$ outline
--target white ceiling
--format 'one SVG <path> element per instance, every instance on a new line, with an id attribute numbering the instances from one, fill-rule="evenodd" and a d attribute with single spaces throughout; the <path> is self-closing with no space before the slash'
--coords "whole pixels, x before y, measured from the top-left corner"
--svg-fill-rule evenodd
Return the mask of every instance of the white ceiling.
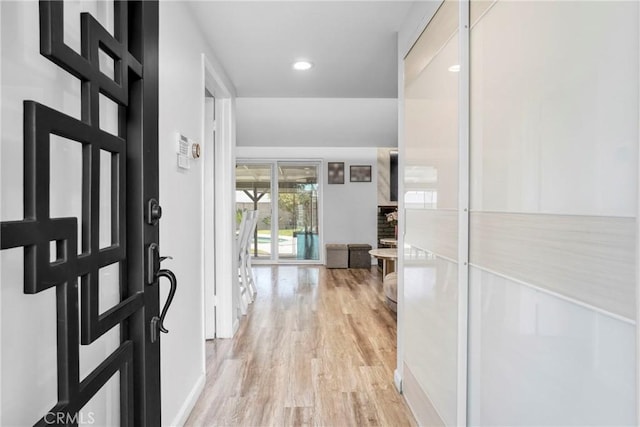
<path id="1" fill-rule="evenodd" d="M 381 102 L 380 98 L 397 99 L 397 32 L 402 28 L 413 1 L 236 1 L 189 1 L 195 19 L 235 87 L 238 98 L 238 145 L 267 145 L 276 143 L 280 146 L 302 145 L 311 146 L 320 140 L 331 146 L 387 146 L 396 144 L 397 123 L 397 105 Z M 294 71 L 290 66 L 298 59 L 310 60 L 315 66 L 307 72 Z M 279 98 L 273 102 L 260 102 L 258 98 Z M 357 100 L 343 102 L 338 99 L 364 99 L 371 101 Z M 304 98 L 306 102 L 298 103 L 295 98 Z M 333 104 L 326 98 L 337 98 Z M 243 103 L 242 98 L 253 98 Z M 388 140 L 393 133 L 393 142 Z"/>
<path id="2" fill-rule="evenodd" d="M 239 97 L 340 97 L 353 98 L 370 97 L 397 97 L 397 47 L 396 34 L 404 21 L 412 2 L 397 1 L 196 1 L 190 3 L 197 20 L 214 51 L 233 81 Z M 309 72 L 296 72 L 290 67 L 294 61 L 302 58 L 307 59 L 315 64 Z"/>

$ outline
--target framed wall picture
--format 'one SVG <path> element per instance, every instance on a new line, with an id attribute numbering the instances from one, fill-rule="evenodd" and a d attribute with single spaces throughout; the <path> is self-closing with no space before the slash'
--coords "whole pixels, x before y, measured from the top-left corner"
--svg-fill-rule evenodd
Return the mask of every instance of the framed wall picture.
<path id="1" fill-rule="evenodd" d="M 390 196 L 389 201 L 394 202 L 398 202 L 398 151 L 389 151 L 390 161 L 389 169 L 390 171 Z"/>
<path id="2" fill-rule="evenodd" d="M 344 162 L 328 162 L 328 184 L 344 184 Z"/>
<path id="3" fill-rule="evenodd" d="M 371 182 L 371 165 L 350 165 L 350 182 Z"/>

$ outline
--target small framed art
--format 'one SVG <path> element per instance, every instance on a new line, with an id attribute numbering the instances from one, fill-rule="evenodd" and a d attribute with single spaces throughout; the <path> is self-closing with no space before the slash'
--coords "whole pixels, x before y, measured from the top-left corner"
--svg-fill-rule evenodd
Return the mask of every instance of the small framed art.
<path id="1" fill-rule="evenodd" d="M 328 162 L 328 184 L 344 184 L 344 162 Z"/>
<path id="2" fill-rule="evenodd" d="M 371 182 L 371 165 L 350 165 L 350 182 Z"/>

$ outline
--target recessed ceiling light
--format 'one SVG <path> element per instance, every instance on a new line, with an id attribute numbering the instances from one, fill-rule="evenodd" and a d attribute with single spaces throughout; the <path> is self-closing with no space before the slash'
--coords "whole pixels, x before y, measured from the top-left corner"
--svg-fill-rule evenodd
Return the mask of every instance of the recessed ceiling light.
<path id="1" fill-rule="evenodd" d="M 458 64 L 454 65 L 453 65 L 448 68 L 448 71 L 453 72 L 459 72 L 460 70 L 460 65 Z"/>
<path id="2" fill-rule="evenodd" d="M 307 70 L 309 70 L 314 65 L 310 62 L 306 61 L 298 61 L 293 64 L 293 69 L 302 71 Z"/>

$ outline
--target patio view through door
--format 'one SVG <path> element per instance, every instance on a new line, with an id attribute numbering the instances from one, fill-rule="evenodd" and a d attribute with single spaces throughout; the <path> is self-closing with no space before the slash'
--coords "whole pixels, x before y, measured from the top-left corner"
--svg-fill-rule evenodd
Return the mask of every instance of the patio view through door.
<path id="1" fill-rule="evenodd" d="M 314 262 L 320 261 L 320 249 L 318 204 L 319 198 L 319 162 L 291 162 L 269 161 L 254 163 L 239 161 L 236 168 L 236 208 L 238 223 L 243 210 L 258 210 L 258 221 L 254 235 L 251 252 L 255 261 Z"/>
<path id="2" fill-rule="evenodd" d="M 271 260 L 273 252 L 271 242 L 271 222 L 273 215 L 272 202 L 272 165 L 270 163 L 258 164 L 238 164 L 236 167 L 236 227 L 240 225 L 243 210 L 259 210 L 257 225 L 253 240 L 251 252 L 253 258 L 257 260 Z"/>

